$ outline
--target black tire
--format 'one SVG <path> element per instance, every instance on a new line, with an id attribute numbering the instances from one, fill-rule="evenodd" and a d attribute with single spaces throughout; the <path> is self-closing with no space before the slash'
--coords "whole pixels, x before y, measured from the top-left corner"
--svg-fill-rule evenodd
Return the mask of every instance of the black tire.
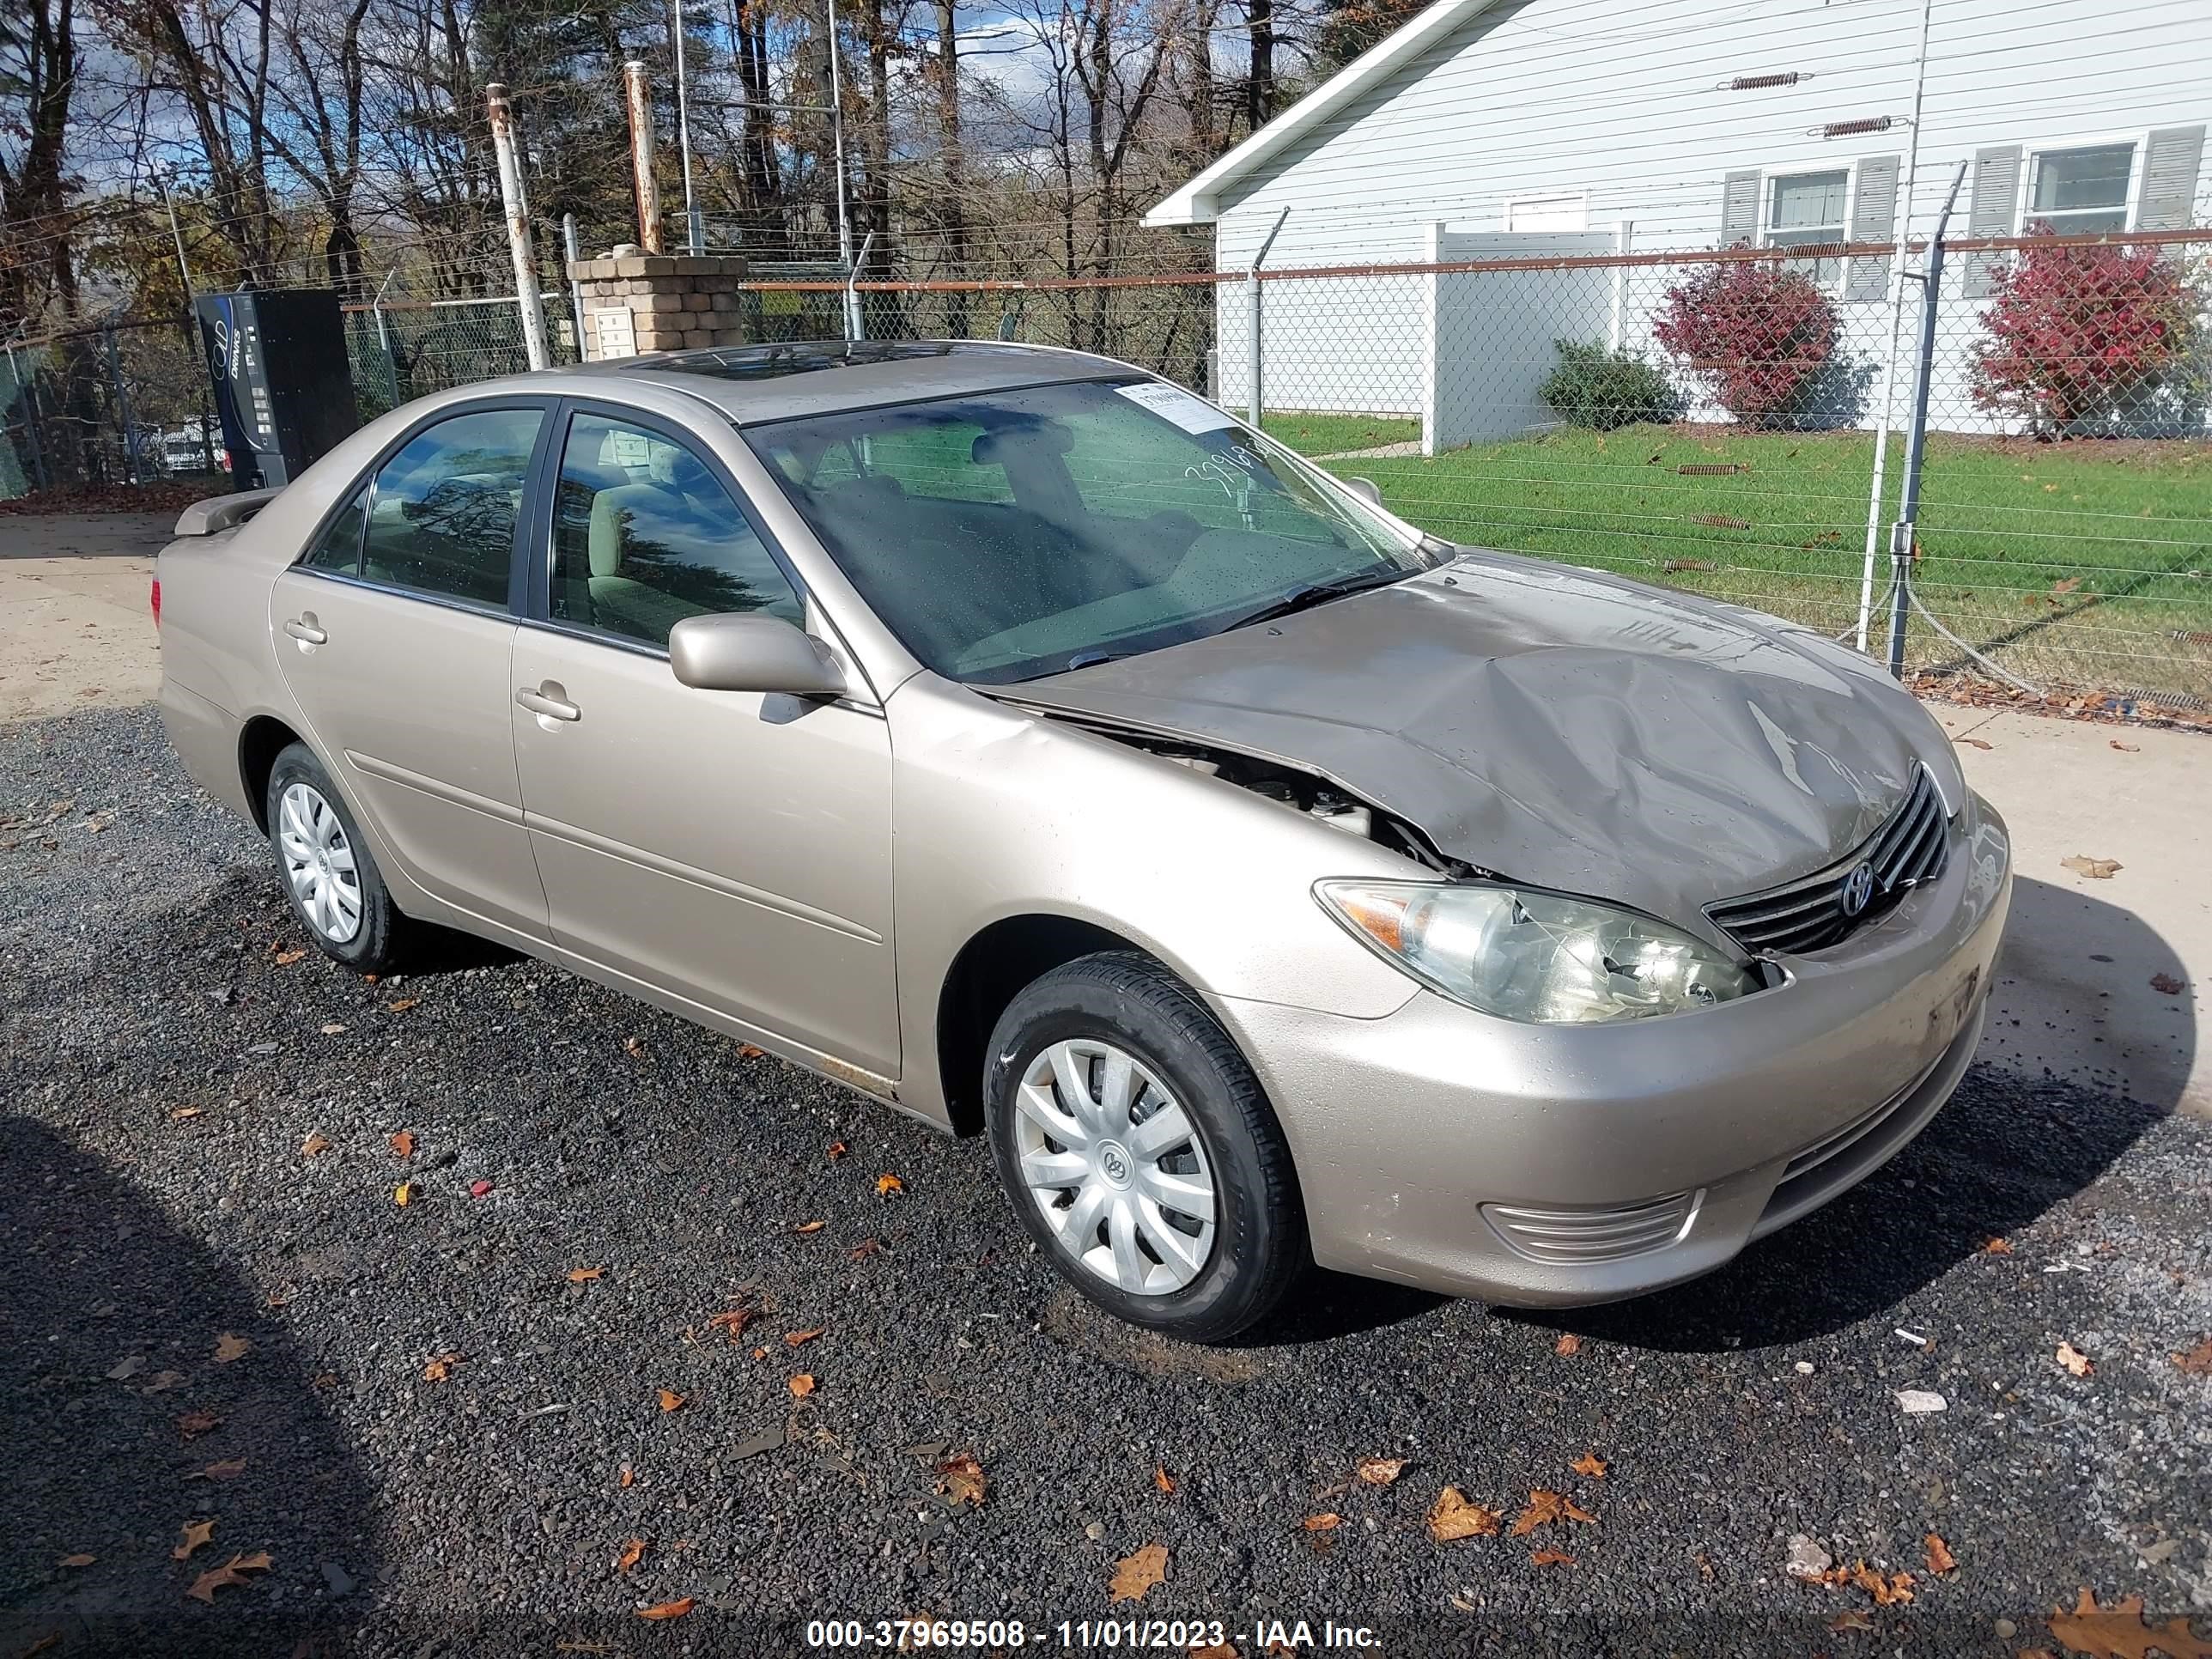
<path id="1" fill-rule="evenodd" d="M 1037 979 L 1012 1000 L 994 1030 L 983 1082 L 987 1122 L 997 1170 L 1024 1229 L 1081 1293 L 1128 1322 L 1182 1340 L 1218 1343 L 1248 1330 L 1267 1318 L 1311 1265 L 1304 1210 L 1288 1145 L 1256 1079 L 1235 1044 L 1194 992 L 1153 959 L 1132 952 L 1109 952 L 1081 957 Z M 1128 1291 L 1085 1266 L 1060 1239 L 1023 1180 L 1016 1136 L 1017 1090 L 1036 1058 L 1052 1043 L 1081 1036 L 1105 1041 L 1131 1054 L 1158 1076 L 1186 1108 L 1214 1181 L 1217 1210 L 1212 1251 L 1194 1279 L 1164 1295 Z"/>
<path id="2" fill-rule="evenodd" d="M 272 765 L 264 799 L 270 845 L 283 889 L 294 915 L 314 945 L 331 958 L 362 973 L 386 973 L 403 965 L 414 940 L 415 927 L 394 903 L 353 813 L 316 756 L 303 744 L 295 742 L 281 751 Z M 354 859 L 361 910 L 359 927 L 348 939 L 333 939 L 307 914 L 291 883 L 279 835 L 283 798 L 288 786 L 305 783 L 322 797 L 336 815 Z"/>

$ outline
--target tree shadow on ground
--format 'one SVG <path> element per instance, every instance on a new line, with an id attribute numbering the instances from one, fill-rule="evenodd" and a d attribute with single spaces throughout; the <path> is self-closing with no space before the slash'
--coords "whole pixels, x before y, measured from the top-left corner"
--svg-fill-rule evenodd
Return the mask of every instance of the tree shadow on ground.
<path id="1" fill-rule="evenodd" d="M 25 1116 L 0 1116 L 0 1347 L 10 1479 L 7 1544 L 0 1553 L 0 1654 L 222 1655 L 335 1651 L 376 1570 L 368 1482 L 322 1399 L 337 1380 L 320 1378 L 253 1288 L 180 1231 L 112 1166 Z M 273 1564 L 203 1603 L 185 1594 L 203 1572 L 265 1550 Z M 175 1559 L 185 1522 L 213 1520 L 212 1538 L 185 1559 Z"/>

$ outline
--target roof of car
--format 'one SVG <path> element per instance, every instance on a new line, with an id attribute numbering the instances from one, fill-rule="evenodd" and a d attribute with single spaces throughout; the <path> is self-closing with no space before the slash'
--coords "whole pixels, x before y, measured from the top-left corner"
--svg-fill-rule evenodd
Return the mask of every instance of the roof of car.
<path id="1" fill-rule="evenodd" d="M 741 425 L 884 404 L 1067 380 L 1124 378 L 1141 372 L 1123 362 L 1082 352 L 1008 343 L 922 340 L 809 342 L 662 353 L 591 363 L 572 372 L 646 380 L 684 391 L 714 404 Z"/>

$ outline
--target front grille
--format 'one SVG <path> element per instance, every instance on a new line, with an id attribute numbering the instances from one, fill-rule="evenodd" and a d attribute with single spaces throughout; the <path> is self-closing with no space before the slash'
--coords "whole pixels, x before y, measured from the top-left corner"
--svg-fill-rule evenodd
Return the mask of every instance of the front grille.
<path id="1" fill-rule="evenodd" d="M 1567 1210 L 1491 1204 L 1481 1205 L 1481 1212 L 1508 1245 L 1522 1255 L 1541 1262 L 1585 1265 L 1616 1261 L 1661 1249 L 1676 1241 L 1686 1229 L 1704 1194 L 1702 1189 L 1670 1194 L 1631 1206 Z"/>
<path id="2" fill-rule="evenodd" d="M 1948 818 L 1942 797 L 1925 767 L 1918 769 L 1904 800 L 1881 828 L 1844 858 L 1820 872 L 1772 890 L 1707 907 L 1708 917 L 1748 951 L 1802 954 L 1835 945 L 1896 902 L 1907 890 L 1941 875 L 1948 858 Z M 1873 890 L 1863 907 L 1854 912 L 1847 908 L 1846 887 L 1862 864 L 1869 868 Z"/>

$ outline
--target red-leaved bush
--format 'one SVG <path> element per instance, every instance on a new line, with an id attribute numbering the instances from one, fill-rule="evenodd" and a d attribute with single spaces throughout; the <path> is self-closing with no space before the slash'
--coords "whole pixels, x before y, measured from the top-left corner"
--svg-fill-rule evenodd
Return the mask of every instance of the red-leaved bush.
<path id="1" fill-rule="evenodd" d="M 1980 317 L 1988 336 L 1976 349 L 1972 392 L 1980 407 L 2026 419 L 2039 436 L 2115 413 L 2132 395 L 2148 390 L 2185 357 L 2204 301 L 2181 264 L 2152 246 L 2079 246 L 2025 248 L 1992 281 L 1993 304 Z"/>
<path id="2" fill-rule="evenodd" d="M 1808 275 L 1767 262 L 1711 264 L 1668 291 L 1652 331 L 1661 344 L 1706 384 L 1715 399 L 1741 422 L 1754 427 L 1781 424 L 1799 410 L 1810 382 L 1831 357 L 1838 325 L 1828 298 Z"/>

